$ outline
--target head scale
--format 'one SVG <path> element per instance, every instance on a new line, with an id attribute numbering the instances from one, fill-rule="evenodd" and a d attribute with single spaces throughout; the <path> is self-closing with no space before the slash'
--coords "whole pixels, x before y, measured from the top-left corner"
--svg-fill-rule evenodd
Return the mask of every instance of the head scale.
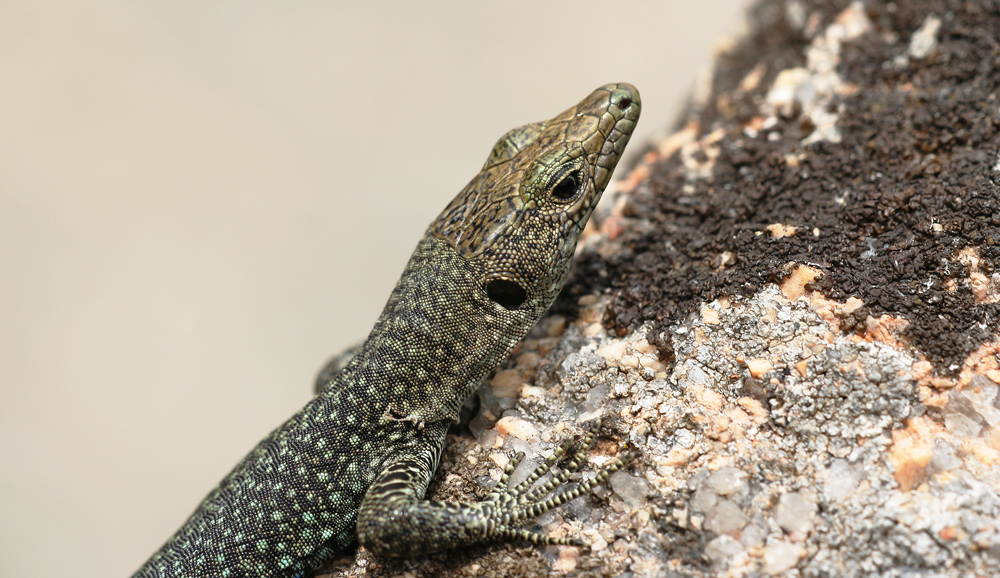
<path id="1" fill-rule="evenodd" d="M 482 283 L 490 298 L 512 311 L 526 303 L 545 309 L 550 305 L 565 280 L 578 237 L 607 185 L 638 120 L 641 107 L 638 91 L 629 84 L 610 84 L 597 89 L 578 104 L 550 120 L 522 126 L 508 132 L 495 145 L 482 170 L 451 203 L 431 226 L 431 233 L 449 243 L 464 258 L 475 264 L 482 273 Z"/>

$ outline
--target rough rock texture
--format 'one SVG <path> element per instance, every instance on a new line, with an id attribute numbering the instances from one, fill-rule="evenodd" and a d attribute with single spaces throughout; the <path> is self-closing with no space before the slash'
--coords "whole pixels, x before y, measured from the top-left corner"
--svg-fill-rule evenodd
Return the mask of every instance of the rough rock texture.
<path id="1" fill-rule="evenodd" d="M 465 432 L 451 436 L 444 462 L 430 493 L 435 499 L 474 500 L 485 495 L 514 451 L 528 453 L 522 476 L 564 439 L 585 431 L 588 420 L 603 416 L 607 425 L 583 475 L 588 477 L 627 447 L 640 453 L 636 464 L 612 477 L 609 485 L 538 519 L 535 530 L 584 537 L 589 549 L 500 545 L 412 560 L 380 559 L 360 550 L 329 569 L 334 576 L 985 576 L 1000 575 L 1000 273 L 996 269 L 1000 255 L 1000 3 L 983 1 L 821 2 L 764 0 L 752 8 L 750 32 L 718 56 L 711 82 L 671 136 L 653 145 L 612 197 L 585 241 L 574 275 L 555 309 L 479 392 L 479 407 Z"/>

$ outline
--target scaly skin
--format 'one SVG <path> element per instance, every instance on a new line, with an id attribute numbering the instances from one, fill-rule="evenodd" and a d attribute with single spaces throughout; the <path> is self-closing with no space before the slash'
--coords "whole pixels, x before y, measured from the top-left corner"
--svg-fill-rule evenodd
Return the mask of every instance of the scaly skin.
<path id="1" fill-rule="evenodd" d="M 506 482 L 521 456 L 512 460 L 498 486 L 482 503 L 462 504 L 422 500 L 439 461 L 449 425 L 457 420 L 461 406 L 550 306 L 565 281 L 579 235 L 608 182 L 639 117 L 640 103 L 637 89 L 627 84 L 606 85 L 554 119 L 513 129 L 498 141 L 482 170 L 448 206 L 423 236 L 367 341 L 342 371 L 323 371 L 330 380 L 306 406 L 262 441 L 207 497 L 179 531 L 135 574 L 135 578 L 218 578 L 260 576 L 288 578 L 309 574 L 355 541 L 378 554 L 408 556 L 475 543 L 517 538 L 538 543 L 579 544 L 577 540 L 552 538 L 518 529 L 519 524 L 592 489 L 628 460 L 619 460 L 592 480 L 571 490 L 561 489 L 597 436 L 594 428 L 567 467 L 544 486 L 531 487 L 568 449 L 566 443 L 524 483 L 510 489 Z"/>

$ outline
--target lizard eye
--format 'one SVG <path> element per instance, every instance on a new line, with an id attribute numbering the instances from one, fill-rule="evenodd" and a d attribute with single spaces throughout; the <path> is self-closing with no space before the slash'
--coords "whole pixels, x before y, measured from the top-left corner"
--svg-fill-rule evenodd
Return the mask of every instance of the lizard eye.
<path id="1" fill-rule="evenodd" d="M 574 197 L 578 192 L 583 181 L 580 170 L 575 170 L 562 177 L 552 189 L 552 195 L 561 200 L 568 200 Z"/>
<path id="2" fill-rule="evenodd" d="M 486 283 L 486 288 L 487 296 L 493 301 L 508 310 L 514 310 L 521 306 L 525 301 L 527 296 L 525 289 L 518 284 L 512 281 L 501 279 L 496 279 Z"/>

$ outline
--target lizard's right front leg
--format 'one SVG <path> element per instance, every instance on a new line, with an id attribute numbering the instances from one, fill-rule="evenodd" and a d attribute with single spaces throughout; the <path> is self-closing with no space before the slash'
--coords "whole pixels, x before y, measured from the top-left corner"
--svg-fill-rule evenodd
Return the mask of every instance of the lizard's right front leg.
<path id="1" fill-rule="evenodd" d="M 521 529 L 521 524 L 543 513 L 589 492 L 633 459 L 634 455 L 630 454 L 614 462 L 595 477 L 570 489 L 565 488 L 571 475 L 582 466 L 587 452 L 596 440 L 600 421 L 588 433 L 577 452 L 559 474 L 537 488 L 532 487 L 570 448 L 572 440 L 565 442 L 525 480 L 513 488 L 509 487 L 509 478 L 525 454 L 520 453 L 509 462 L 498 484 L 481 503 L 457 503 L 422 500 L 433 471 L 433 462 L 425 456 L 401 458 L 388 466 L 376 479 L 367 492 L 360 508 L 357 528 L 359 543 L 376 554 L 388 556 L 411 556 L 484 542 L 502 540 L 522 540 L 539 544 L 584 545 L 580 540 L 569 538 L 556 538 Z"/>

